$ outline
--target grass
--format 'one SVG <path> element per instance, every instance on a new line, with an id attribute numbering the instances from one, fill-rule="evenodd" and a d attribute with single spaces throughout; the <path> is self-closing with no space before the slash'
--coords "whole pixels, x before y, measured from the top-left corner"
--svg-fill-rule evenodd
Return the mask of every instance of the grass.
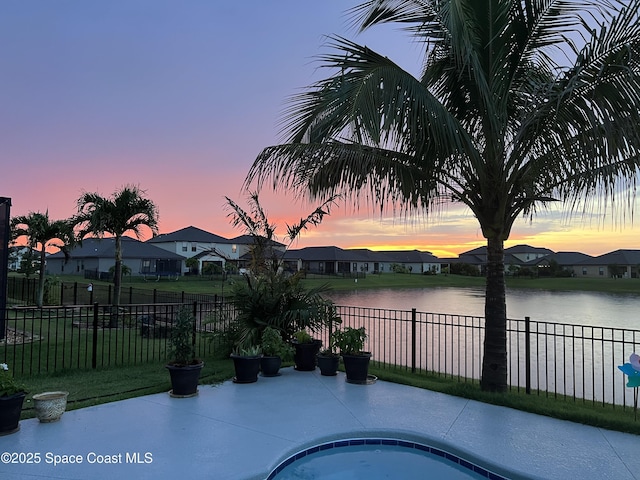
<path id="1" fill-rule="evenodd" d="M 426 288 L 449 287 L 484 288 L 485 278 L 457 275 L 390 274 L 369 275 L 356 281 L 351 278 L 310 276 L 302 282 L 304 286 L 311 287 L 327 284 L 332 290 L 353 290 L 383 288 Z M 518 288 L 560 291 L 591 291 L 628 294 L 640 294 L 640 279 L 585 278 L 581 277 L 563 278 L 524 278 L 506 277 L 507 288 Z M 241 276 L 232 276 L 223 283 L 221 278 L 191 277 L 182 277 L 177 280 L 146 281 L 138 277 L 129 277 L 123 280 L 123 293 L 128 288 L 176 292 L 187 292 L 197 294 L 229 294 L 233 282 L 244 281 Z M 78 282 L 82 286 L 88 281 L 80 276 L 64 276 L 59 279 L 66 283 Z M 109 285 L 109 282 L 92 281 L 96 285 Z"/>
<path id="2" fill-rule="evenodd" d="M 22 414 L 23 419 L 35 417 L 31 397 L 35 394 L 47 391 L 69 391 L 67 411 L 160 392 L 168 392 L 171 388 L 169 376 L 162 363 L 149 363 L 134 366 L 105 368 L 93 370 L 88 369 L 78 370 L 70 370 L 48 374 L 35 375 L 24 379 L 28 387 L 29 391 L 24 404 Z M 205 365 L 200 378 L 200 385 L 216 384 L 233 377 L 233 363 L 227 359 L 218 359 L 210 357 L 204 359 Z"/>

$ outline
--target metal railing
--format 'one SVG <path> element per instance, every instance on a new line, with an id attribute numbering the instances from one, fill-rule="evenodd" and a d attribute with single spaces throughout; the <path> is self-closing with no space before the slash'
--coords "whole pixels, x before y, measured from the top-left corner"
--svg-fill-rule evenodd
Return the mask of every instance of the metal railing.
<path id="1" fill-rule="evenodd" d="M 625 386 L 627 380 L 617 367 L 628 361 L 629 355 L 640 348 L 640 330 L 540 322 L 527 318 L 507 320 L 508 346 L 508 382 L 511 388 L 534 394 L 626 406 L 633 406 L 633 390 Z M 365 327 L 368 337 L 365 348 L 372 353 L 372 360 L 381 368 L 402 368 L 413 371 L 425 371 L 461 381 L 478 381 L 481 376 L 484 336 L 484 318 L 480 317 L 408 311 L 338 306 L 338 313 L 343 321 L 342 326 Z M 328 332 L 322 332 L 323 343 L 328 342 Z"/>
<path id="2" fill-rule="evenodd" d="M 171 325 L 181 307 L 187 306 L 193 309 L 194 323 L 193 343 L 197 356 L 202 357 L 215 353 L 219 339 L 213 334 L 217 331 L 227 331 L 229 318 L 233 316 L 230 306 L 219 303 L 191 303 L 193 304 L 166 303 L 135 305 L 121 305 L 115 312 L 112 306 L 98 304 L 35 308 L 31 307 L 15 307 L 7 309 L 5 338 L 0 345 L 0 359 L 9 364 L 16 375 L 29 375 L 55 372 L 70 369 L 81 369 L 114 366 L 128 366 L 143 363 L 167 361 Z"/>
<path id="3" fill-rule="evenodd" d="M 0 358 L 18 374 L 27 375 L 76 368 L 95 368 L 105 366 L 121 366 L 166 360 L 169 334 L 172 320 L 184 302 L 121 305 L 116 323 L 111 323 L 114 316 L 110 305 L 69 305 L 42 308 L 14 307 L 7 309 L 7 340 L 0 345 Z M 525 319 L 508 319 L 508 382 L 511 388 L 528 393 L 582 401 L 628 406 L 633 405 L 633 391 L 625 386 L 626 378 L 618 369 L 640 345 L 640 330 L 565 324 L 536 321 Z M 401 368 L 415 372 L 427 372 L 465 382 L 479 380 L 481 375 L 485 319 L 481 317 L 359 307 L 336 306 L 337 312 L 343 321 L 342 326 L 365 327 L 368 336 L 366 347 L 380 368 Z M 223 343 L 223 339 L 211 333 L 225 333 L 234 314 L 232 305 L 220 301 L 186 303 L 194 309 L 194 340 L 198 356 L 213 354 Z M 327 346 L 329 330 L 318 333 Z"/>

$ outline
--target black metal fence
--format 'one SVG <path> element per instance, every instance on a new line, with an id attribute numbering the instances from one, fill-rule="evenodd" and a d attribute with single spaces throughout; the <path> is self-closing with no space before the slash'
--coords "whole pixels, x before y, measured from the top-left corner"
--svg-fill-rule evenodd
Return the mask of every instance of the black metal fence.
<path id="1" fill-rule="evenodd" d="M 108 302 L 89 305 L 66 305 L 45 308 L 15 307 L 7 309 L 7 339 L 0 346 L 0 358 L 19 374 L 53 372 L 65 369 L 125 365 L 166 360 L 169 332 L 172 320 L 181 306 L 188 304 L 194 309 L 194 340 L 198 354 L 204 356 L 214 353 L 221 346 L 219 336 L 212 334 L 226 332 L 234 311 L 231 306 L 212 296 L 204 301 L 198 301 L 199 296 L 149 291 L 151 301 L 139 304 L 131 303 L 120 306 L 117 325 L 110 324 L 113 314 Z M 626 379 L 617 367 L 627 362 L 630 354 L 640 349 L 640 330 L 575 325 L 535 321 L 526 318 L 508 321 L 508 341 L 509 383 L 512 388 L 534 394 L 628 406 L 633 405 L 633 391 L 625 386 Z M 368 335 L 367 346 L 378 366 L 430 372 L 462 381 L 471 381 L 480 379 L 484 336 L 484 318 L 480 317 L 408 311 L 337 306 L 338 313 L 343 320 L 343 326 L 365 327 Z M 319 333 L 324 343 L 328 344 L 329 330 Z"/>
<path id="2" fill-rule="evenodd" d="M 90 279 L 85 282 L 66 282 L 50 281 L 45 285 L 44 304 L 54 306 L 65 305 L 91 305 L 95 303 L 104 304 L 112 304 L 114 292 L 113 284 L 92 284 Z M 213 294 L 198 294 L 183 292 L 171 292 L 155 289 L 137 288 L 125 285 L 121 289 L 121 296 L 120 303 L 127 304 L 174 303 L 188 303 L 197 302 L 201 303 L 218 302 L 219 298 Z M 8 298 L 13 304 L 32 305 L 36 304 L 38 288 L 38 278 L 16 277 L 8 277 Z"/>
<path id="3" fill-rule="evenodd" d="M 628 361 L 630 354 L 640 349 L 640 330 L 575 325 L 535 321 L 526 319 L 508 320 L 508 381 L 511 388 L 534 394 L 627 406 L 633 406 L 633 390 L 626 387 L 626 377 L 617 367 Z M 372 359 L 382 368 L 399 366 L 412 371 L 426 371 L 462 381 L 479 380 L 481 375 L 484 335 L 484 318 L 480 317 L 410 311 L 339 306 L 338 311 L 344 326 L 365 327 L 368 335 L 366 347 L 372 354 Z M 323 342 L 328 342 L 328 332 L 323 332 Z"/>
<path id="4" fill-rule="evenodd" d="M 0 345 L 0 359 L 9 365 L 16 375 L 29 375 L 54 372 L 71 369 L 96 368 L 110 366 L 126 366 L 143 363 L 167 361 L 171 325 L 176 317 L 179 309 L 186 306 L 192 309 L 194 318 L 193 341 L 197 356 L 205 357 L 214 353 L 222 339 L 215 333 L 224 333 L 228 327 L 228 319 L 234 315 L 230 306 L 219 303 L 195 303 L 190 304 L 166 303 L 135 305 L 121 305 L 116 313 L 110 305 L 72 305 L 40 308 L 26 307 L 7 308 L 7 326 L 4 339 Z"/>

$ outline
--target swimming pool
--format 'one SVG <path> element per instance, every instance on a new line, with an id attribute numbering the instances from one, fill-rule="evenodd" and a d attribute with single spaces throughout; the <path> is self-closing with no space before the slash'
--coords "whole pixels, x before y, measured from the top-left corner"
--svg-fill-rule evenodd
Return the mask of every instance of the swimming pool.
<path id="1" fill-rule="evenodd" d="M 326 480 L 376 480 L 389 479 L 418 480 L 429 479 L 474 480 L 481 479 L 506 480 L 506 478 L 441 449 L 414 442 L 387 438 L 363 438 L 334 441 L 309 448 L 290 457 L 279 465 L 266 480 L 286 480 L 303 479 Z"/>

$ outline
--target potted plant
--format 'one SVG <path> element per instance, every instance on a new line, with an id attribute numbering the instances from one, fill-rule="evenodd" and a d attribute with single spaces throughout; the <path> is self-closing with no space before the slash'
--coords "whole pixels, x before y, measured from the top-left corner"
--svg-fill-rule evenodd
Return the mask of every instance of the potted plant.
<path id="1" fill-rule="evenodd" d="M 235 374 L 236 374 L 232 382 L 241 384 L 248 383 L 253 383 L 257 381 L 261 362 L 262 354 L 259 346 L 253 346 L 242 349 L 236 349 L 230 356 L 234 362 Z"/>
<path id="2" fill-rule="evenodd" d="M 312 338 L 310 334 L 304 330 L 296 332 L 292 341 L 292 344 L 295 350 L 294 357 L 295 369 L 301 371 L 312 371 L 316 369 L 317 355 L 322 345 L 322 341 L 317 339 Z"/>
<path id="3" fill-rule="evenodd" d="M 171 334 L 169 340 L 169 357 L 171 359 L 166 366 L 170 374 L 172 389 L 169 393 L 173 397 L 182 398 L 195 396 L 198 392 L 197 388 L 200 374 L 205 362 L 195 357 L 194 332 L 195 317 L 187 306 L 182 306 L 178 312 L 176 319 L 171 328 Z"/>
<path id="4" fill-rule="evenodd" d="M 334 333 L 332 330 L 333 326 L 342 322 L 342 319 L 337 315 L 337 311 L 335 305 L 329 301 L 328 309 L 329 343 L 328 348 L 322 349 L 317 355 L 317 364 L 322 375 L 327 376 L 335 376 L 339 367 L 340 359 L 340 355 L 336 352 L 335 337 Z"/>
<path id="5" fill-rule="evenodd" d="M 27 392 L 25 385 L 20 382 L 16 381 L 9 371 L 8 365 L 3 362 L 0 366 L 0 435 L 5 435 L 13 433 L 19 430 L 19 423 L 24 399 Z"/>
<path id="6" fill-rule="evenodd" d="M 323 331 L 327 323 L 326 302 L 322 295 L 328 288 L 326 284 L 308 288 L 302 283 L 303 273 L 289 271 L 284 258 L 287 249 L 298 237 L 300 233 L 312 225 L 318 226 L 336 197 L 332 197 L 298 223 L 287 226 L 288 245 L 280 243 L 276 235 L 276 226 L 269 221 L 266 213 L 259 202 L 257 193 L 252 193 L 249 199 L 251 210 L 247 211 L 227 197 L 233 226 L 243 226 L 252 239 L 249 249 L 250 261 L 247 272 L 240 281 L 234 283 L 231 290 L 230 299 L 236 314 L 231 326 L 234 338 L 233 345 L 241 347 L 256 345 L 260 345 L 263 332 L 268 327 L 276 329 L 284 341 L 292 344 L 301 343 L 295 339 L 295 333 L 301 330 L 313 332 Z M 314 370 L 319 341 L 310 341 L 312 351 L 306 364 L 299 364 L 300 357 L 296 354 L 296 367 L 300 370 Z"/>
<path id="7" fill-rule="evenodd" d="M 263 355 L 261 359 L 261 367 L 262 375 L 266 377 L 277 376 L 283 360 L 287 360 L 291 358 L 293 351 L 292 347 L 284 341 L 280 332 L 274 328 L 270 327 L 266 327 L 262 334 L 261 350 Z"/>
<path id="8" fill-rule="evenodd" d="M 338 370 L 340 361 L 340 355 L 331 348 L 321 349 L 317 356 L 317 365 L 320 370 L 321 375 L 328 376 L 333 376 L 337 375 Z"/>
<path id="9" fill-rule="evenodd" d="M 367 335 L 364 327 L 357 328 L 345 327 L 344 329 L 335 331 L 333 334 L 335 345 L 340 351 L 344 364 L 346 375 L 346 381 L 350 383 L 363 384 L 367 384 L 369 379 L 368 373 L 368 369 L 371 356 L 371 352 L 363 352 L 364 345 Z"/>

